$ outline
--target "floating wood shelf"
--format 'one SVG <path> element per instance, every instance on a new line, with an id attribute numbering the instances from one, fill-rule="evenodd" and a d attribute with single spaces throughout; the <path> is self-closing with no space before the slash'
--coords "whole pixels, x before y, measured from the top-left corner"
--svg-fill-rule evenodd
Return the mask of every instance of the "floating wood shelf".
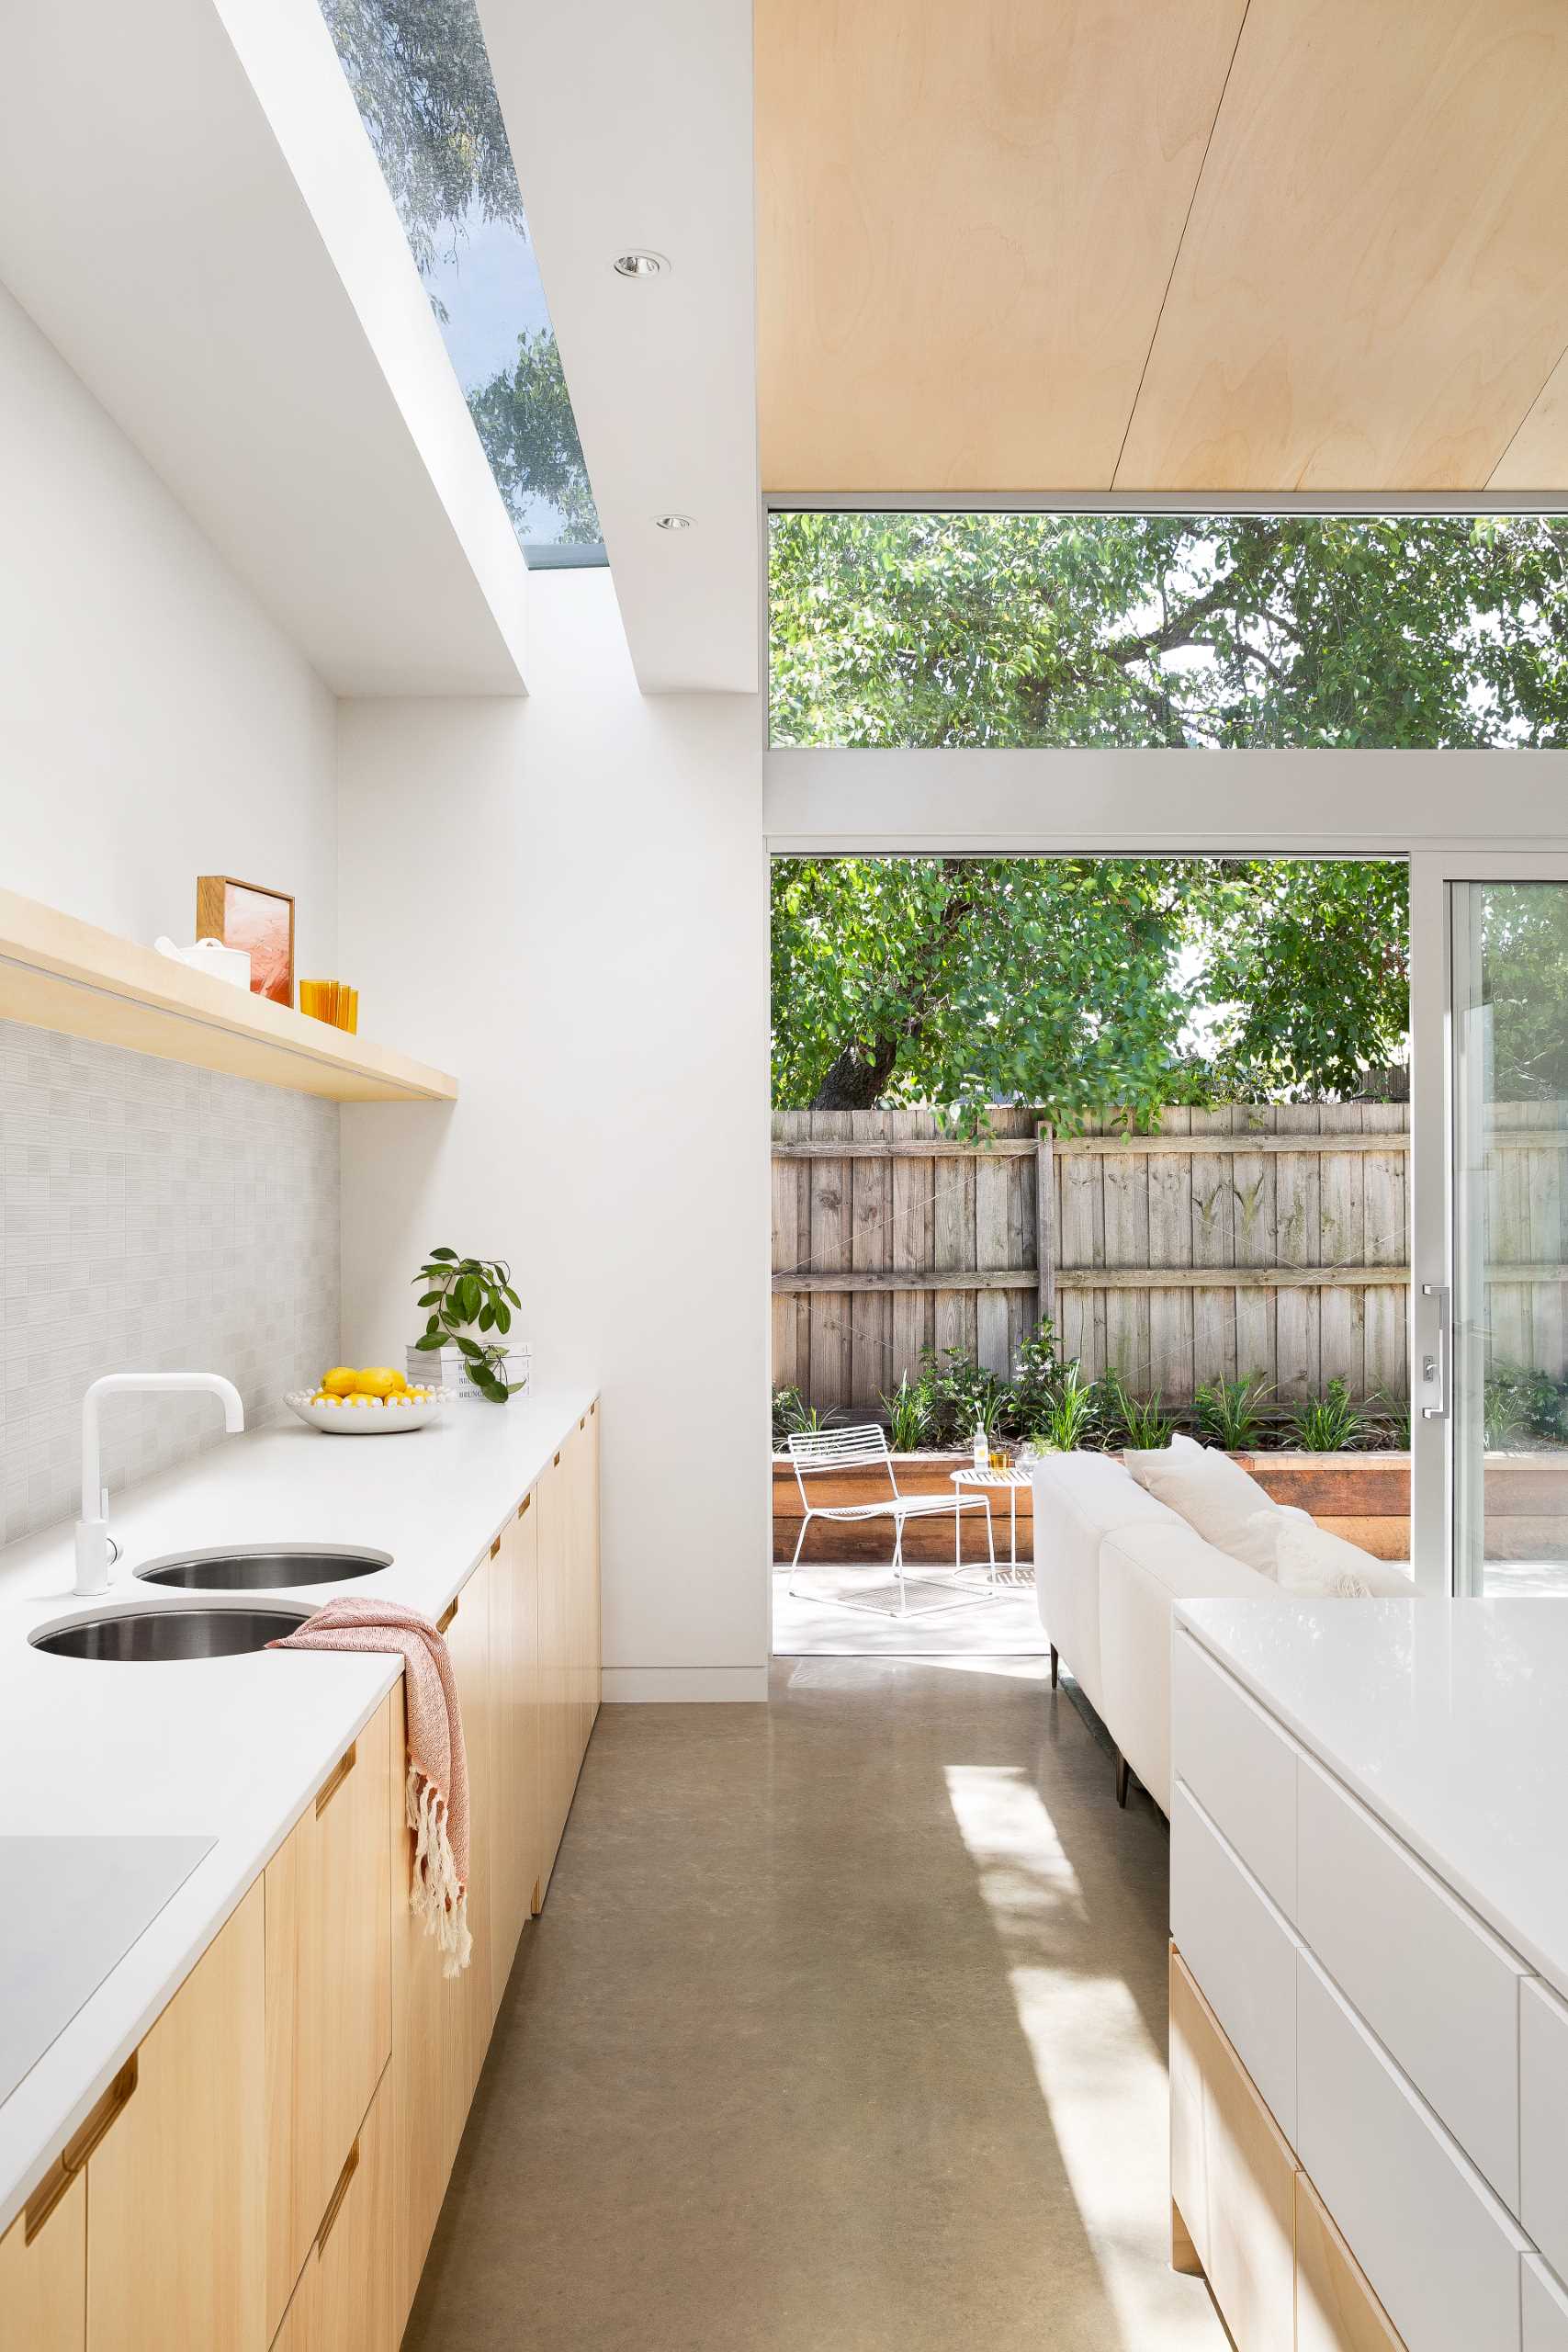
<path id="1" fill-rule="evenodd" d="M 339 1101 L 453 1101 L 458 1092 L 456 1078 L 202 973 L 17 894 L 0 889 L 0 1017 L 106 1043 L 192 1066 Z"/>

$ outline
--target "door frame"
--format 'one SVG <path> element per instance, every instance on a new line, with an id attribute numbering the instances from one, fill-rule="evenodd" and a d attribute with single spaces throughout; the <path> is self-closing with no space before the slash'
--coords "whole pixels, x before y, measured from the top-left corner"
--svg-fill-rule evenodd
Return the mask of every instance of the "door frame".
<path id="1" fill-rule="evenodd" d="M 1409 1350 L 1412 1410 L 1411 1558 L 1417 1587 L 1427 1595 L 1451 1597 L 1458 1567 L 1454 1521 L 1455 1424 L 1452 1413 L 1437 1417 L 1445 1398 L 1451 1408 L 1457 1353 L 1449 1336 L 1449 1363 L 1443 1363 L 1439 1293 L 1454 1298 L 1456 1187 L 1453 1030 L 1452 889 L 1472 882 L 1568 881 L 1568 853 L 1509 852 L 1458 846 L 1409 851 L 1410 903 L 1411 1102 Z M 1437 1377 L 1422 1376 L 1427 1361 L 1434 1361 Z"/>

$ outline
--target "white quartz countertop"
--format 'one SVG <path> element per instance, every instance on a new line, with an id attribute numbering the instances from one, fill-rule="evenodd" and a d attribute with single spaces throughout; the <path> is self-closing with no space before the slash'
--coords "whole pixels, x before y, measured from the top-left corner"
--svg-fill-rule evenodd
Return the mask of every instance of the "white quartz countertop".
<path id="1" fill-rule="evenodd" d="M 300 1608 L 319 1607 L 336 1589 L 398 1600 L 437 1618 L 596 1393 L 587 1386 L 534 1391 L 503 1408 L 459 1402 L 438 1425 L 390 1437 L 333 1438 L 292 1421 L 222 1441 L 185 1466 L 111 1498 L 110 1527 L 124 1550 L 107 1600 L 76 1599 L 70 1523 L 0 1551 L 0 1725 L 8 1779 L 8 1827 L 36 1837 L 185 1836 L 216 1842 L 0 2107 L 0 2233 L 211 1940 L 401 1671 L 393 1656 L 262 1653 L 231 1658 L 120 1664 L 51 1657 L 30 1645 L 29 1634 L 78 1615 L 126 1605 L 180 1608 L 218 1597 L 137 1582 L 136 1567 L 184 1549 L 318 1542 L 389 1552 L 391 1566 L 339 1587 L 297 1588 L 272 1597 Z M 5 1900 L 24 1903 L 28 1889 L 11 1884 Z"/>
<path id="2" fill-rule="evenodd" d="M 1529 1964 L 1568 1999 L 1568 1607 L 1562 1599 L 1520 1597 L 1491 1600 L 1188 1601 L 1178 1618 L 1329 1771 L 1348 1786 Z"/>

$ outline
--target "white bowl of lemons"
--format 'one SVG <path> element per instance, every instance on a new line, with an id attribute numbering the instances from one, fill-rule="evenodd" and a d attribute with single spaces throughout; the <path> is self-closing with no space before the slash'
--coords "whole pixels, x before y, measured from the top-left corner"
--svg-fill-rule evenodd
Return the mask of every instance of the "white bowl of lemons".
<path id="1" fill-rule="evenodd" d="M 284 1402 L 307 1425 L 329 1434 L 348 1436 L 391 1433 L 419 1429 L 437 1419 L 456 1399 L 456 1392 L 447 1387 L 411 1385 L 401 1372 L 388 1366 L 359 1368 L 339 1365 L 327 1371 L 318 1387 L 287 1393 Z"/>

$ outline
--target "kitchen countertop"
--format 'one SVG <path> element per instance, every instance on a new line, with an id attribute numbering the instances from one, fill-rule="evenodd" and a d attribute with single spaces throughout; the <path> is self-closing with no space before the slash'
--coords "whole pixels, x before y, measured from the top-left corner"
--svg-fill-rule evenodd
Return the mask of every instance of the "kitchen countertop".
<path id="1" fill-rule="evenodd" d="M 1561 1598 L 1516 1598 L 1455 1601 L 1187 1601 L 1177 1618 L 1333 1775 L 1348 1786 L 1533 1969 L 1568 1999 L 1568 1844 L 1562 1804 L 1568 1779 L 1568 1608 Z"/>
<path id="2" fill-rule="evenodd" d="M 535 1390 L 502 1408 L 460 1401 L 441 1422 L 394 1442 L 332 1438 L 292 1421 L 222 1440 L 186 1465 L 110 1498 L 110 1529 L 123 1548 L 107 1598 L 77 1598 L 70 1522 L 0 1551 L 0 1713 L 10 1787 L 9 1827 L 30 1836 L 183 1836 L 213 1838 L 211 1849 L 0 2107 L 0 2233 L 217 1933 L 402 1670 L 393 1656 L 265 1652 L 222 1659 L 122 1664 L 49 1657 L 29 1645 L 33 1632 L 112 1607 L 174 1608 L 219 1598 L 136 1581 L 135 1568 L 182 1550 L 314 1541 L 386 1550 L 391 1566 L 344 1584 L 278 1591 L 277 1600 L 318 1608 L 335 1589 L 395 1599 L 438 1618 L 595 1394 L 590 1386 Z"/>

